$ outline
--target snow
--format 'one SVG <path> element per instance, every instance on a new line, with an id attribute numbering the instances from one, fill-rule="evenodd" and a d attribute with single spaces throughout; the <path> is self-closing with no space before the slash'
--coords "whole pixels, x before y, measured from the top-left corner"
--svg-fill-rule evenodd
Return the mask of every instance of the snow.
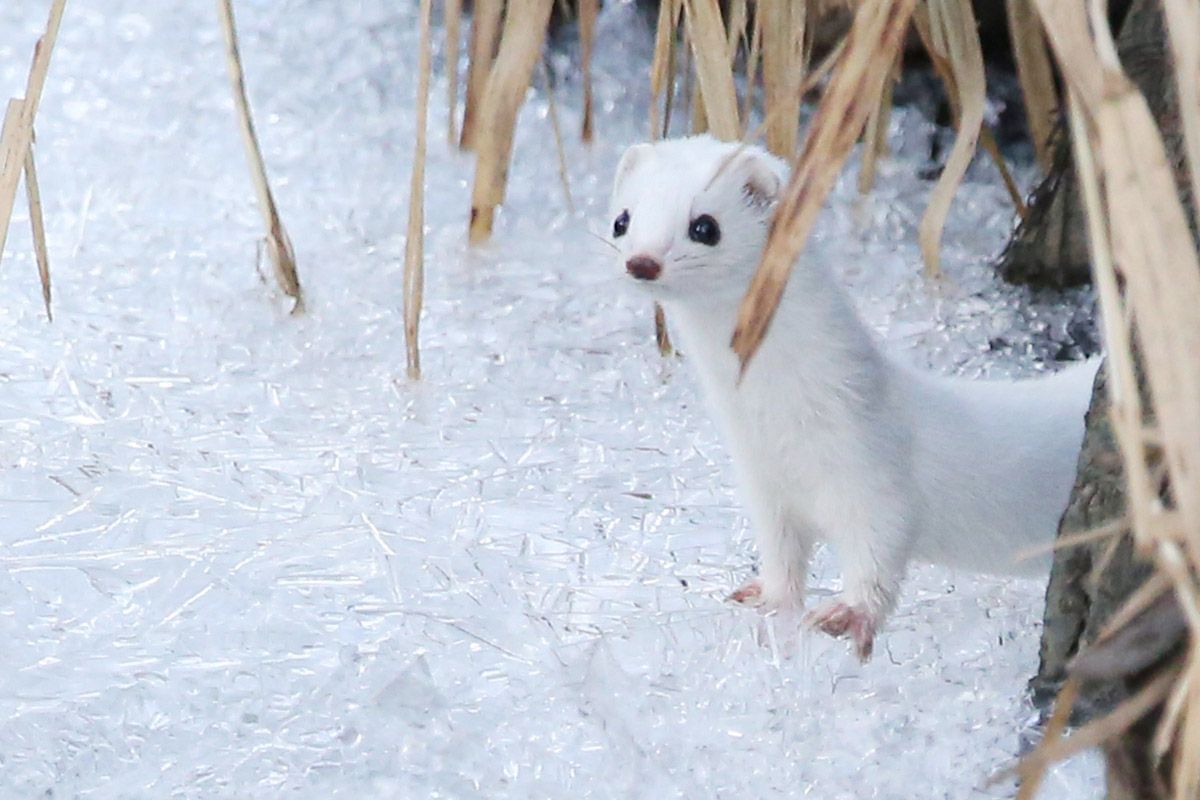
<path id="1" fill-rule="evenodd" d="M 473 251 L 464 244 L 472 160 L 444 145 L 445 79 L 434 80 L 427 217 L 428 287 L 422 334 L 425 380 L 405 380 L 400 293 L 416 67 L 416 3 L 237 2 L 250 93 L 280 211 L 295 244 L 309 312 L 297 318 L 255 265 L 259 224 L 235 122 L 212 3 L 69 3 L 39 119 L 37 151 L 55 284 L 54 324 L 44 321 L 23 202 L 19 204 L 0 273 L 0 710 L 0 795 L 104 798 L 241 796 L 360 797 L 1012 797 L 1012 780 L 989 781 L 1033 735 L 1024 685 L 1036 668 L 1043 585 L 917 567 L 871 664 L 859 666 L 842 644 L 729 605 L 722 597 L 752 570 L 754 555 L 723 450 L 684 363 L 658 357 L 645 304 L 623 294 L 607 250 L 588 231 L 604 231 L 609 173 L 623 146 L 644 136 L 649 40 L 633 6 L 611 3 L 601 16 L 596 144 L 578 144 L 578 93 L 565 51 L 555 56 L 577 214 L 565 210 L 542 90 L 534 92 L 521 116 L 509 194 L 493 243 Z M 838 263 L 870 323 L 919 362 L 967 374 L 1031 372 L 1068 340 L 1073 308 L 1000 287 L 985 266 L 1004 240 L 1013 215 L 988 163 L 976 164 L 946 233 L 946 285 L 933 290 L 920 279 L 915 229 L 929 185 L 915 177 L 928 127 L 914 112 L 899 113 L 876 194 L 858 200 L 850 170 L 818 227 L 810 254 Z M 47 2 L 0 7 L 0 97 L 19 95 Z M 1101 786 L 1097 766 L 1087 759 L 1057 771 L 1043 796 L 1084 796 Z M 815 567 L 816 593 L 833 592 L 837 574 L 824 554 Z"/>

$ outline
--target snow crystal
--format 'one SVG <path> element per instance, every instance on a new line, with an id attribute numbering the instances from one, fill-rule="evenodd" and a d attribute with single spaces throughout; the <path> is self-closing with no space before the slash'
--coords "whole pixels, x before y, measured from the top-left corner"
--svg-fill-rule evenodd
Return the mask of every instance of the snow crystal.
<path id="1" fill-rule="evenodd" d="M 295 245 L 309 313 L 292 318 L 258 262 L 259 221 L 235 123 L 215 11 L 210 3 L 69 3 L 39 119 L 37 149 L 55 284 L 55 323 L 44 322 L 23 205 L 18 208 L 0 275 L 0 637 L 0 794 L 7 796 L 606 797 L 1011 797 L 1012 780 L 988 781 L 1014 759 L 1032 723 L 1023 685 L 1036 668 L 1042 585 L 917 567 L 871 664 L 858 666 L 843 643 L 797 631 L 796 622 L 733 608 L 722 597 L 753 568 L 753 552 L 723 450 L 684 364 L 657 356 L 646 304 L 621 294 L 610 254 L 588 231 L 603 228 L 610 171 L 622 147 L 644 135 L 649 24 L 632 3 L 608 3 L 600 21 L 597 143 L 579 145 L 578 86 L 562 53 L 555 60 L 577 214 L 561 198 L 544 91 L 533 92 L 519 123 L 510 190 L 493 242 L 472 252 L 464 244 L 472 161 L 444 144 L 444 80 L 434 80 L 427 217 L 428 277 L 421 384 L 404 379 L 401 267 L 414 112 L 416 3 L 237 2 L 249 89 L 280 210 Z M 1032 372 L 1063 346 L 1073 311 L 998 285 L 985 266 L 1005 238 L 1013 214 L 987 162 L 976 165 L 945 236 L 946 284 L 934 291 L 920 279 L 914 229 L 930 185 L 916 177 L 928 125 L 914 112 L 898 111 L 875 195 L 856 198 L 852 170 L 837 188 L 809 254 L 837 262 L 872 326 L 915 359 L 947 371 Z M 0 98 L 19 94 L 47 3 L 19 2 L 0 8 Z M 1046 796 L 1079 796 L 1099 786 L 1095 764 L 1073 764 L 1056 774 Z M 815 592 L 831 592 L 836 573 L 824 555 L 815 566 Z"/>

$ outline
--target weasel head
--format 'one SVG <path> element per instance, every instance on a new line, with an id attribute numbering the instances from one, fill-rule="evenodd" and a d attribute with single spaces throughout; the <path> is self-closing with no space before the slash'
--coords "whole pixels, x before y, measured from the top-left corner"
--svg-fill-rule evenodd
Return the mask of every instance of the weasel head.
<path id="1" fill-rule="evenodd" d="M 610 210 L 610 237 L 619 254 L 620 268 L 631 282 L 661 301 L 704 304 L 736 302 L 744 294 L 764 249 L 775 204 L 788 172 L 786 164 L 757 146 L 723 142 L 706 135 L 632 146 L 626 151 L 617 168 Z"/>

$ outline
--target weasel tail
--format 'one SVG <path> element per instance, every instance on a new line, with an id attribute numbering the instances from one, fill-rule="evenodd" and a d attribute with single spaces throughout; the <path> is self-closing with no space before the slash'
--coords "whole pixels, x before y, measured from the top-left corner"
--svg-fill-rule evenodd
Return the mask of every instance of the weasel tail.
<path id="1" fill-rule="evenodd" d="M 813 543 L 823 541 L 833 548 L 843 572 L 843 595 L 808 614 L 808 622 L 835 636 L 849 635 L 862 659 L 870 656 L 875 632 L 893 608 L 908 561 L 913 558 L 984 571 L 1037 571 L 1046 563 L 1017 565 L 1013 555 L 1024 546 L 1052 541 L 1072 485 L 1098 359 L 1043 378 L 1015 381 L 976 381 L 939 377 L 898 363 L 880 349 L 837 282 L 821 264 L 797 264 L 764 342 L 739 383 L 737 358 L 730 347 L 738 306 L 762 255 L 776 199 L 787 177 L 786 164 L 757 147 L 722 142 L 704 136 L 630 147 L 617 168 L 611 206 L 612 235 L 628 282 L 663 304 L 731 452 L 759 549 L 760 575 L 732 593 L 738 602 L 777 608 L 801 606 Z"/>

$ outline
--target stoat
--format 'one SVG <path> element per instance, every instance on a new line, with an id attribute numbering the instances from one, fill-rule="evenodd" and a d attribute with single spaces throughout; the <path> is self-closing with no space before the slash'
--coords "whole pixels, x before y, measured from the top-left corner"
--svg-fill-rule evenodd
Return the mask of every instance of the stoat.
<path id="1" fill-rule="evenodd" d="M 1023 546 L 1052 540 L 1072 486 L 1097 360 L 1046 377 L 1016 381 L 975 381 L 942 377 L 912 369 L 884 353 L 856 314 L 846 294 L 822 265 L 805 259 L 796 265 L 767 335 L 742 378 L 730 344 L 738 307 L 763 252 L 776 201 L 787 176 L 787 165 L 760 148 L 697 137 L 631 146 L 618 164 L 612 197 L 612 237 L 627 279 L 662 304 L 725 436 L 755 532 L 760 561 L 759 576 L 732 593 L 731 600 L 771 608 L 801 606 L 812 545 L 821 539 L 834 549 L 844 576 L 841 596 L 806 615 L 807 622 L 835 636 L 849 635 L 860 658 L 869 658 L 875 633 L 894 606 L 907 562 L 912 558 L 983 571 L 1017 572 L 1013 554 Z"/>

